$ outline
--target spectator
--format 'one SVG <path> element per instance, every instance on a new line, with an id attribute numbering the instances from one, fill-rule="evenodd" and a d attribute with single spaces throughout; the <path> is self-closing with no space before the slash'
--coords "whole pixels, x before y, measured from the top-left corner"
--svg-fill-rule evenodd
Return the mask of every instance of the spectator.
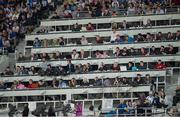
<path id="1" fill-rule="evenodd" d="M 29 75 L 33 75 L 37 74 L 37 71 L 36 71 L 34 66 L 31 66 L 29 70 Z"/>
<path id="2" fill-rule="evenodd" d="M 135 15 L 135 8 L 131 2 L 128 6 L 127 13 L 127 15 Z"/>
<path id="3" fill-rule="evenodd" d="M 86 28 L 87 31 L 93 31 L 94 29 L 93 25 L 90 23 L 89 22 Z"/>
<path id="4" fill-rule="evenodd" d="M 41 59 L 45 58 L 43 59 L 47 60 L 50 60 L 50 56 L 46 53 L 42 53 L 41 55 Z"/>
<path id="5" fill-rule="evenodd" d="M 40 42 L 39 38 L 36 37 L 34 41 L 33 47 L 36 48 L 42 47 L 41 46 L 41 40 Z"/>
<path id="6" fill-rule="evenodd" d="M 113 43 L 114 43 L 116 39 L 116 35 L 118 35 L 118 32 L 117 34 L 116 29 L 113 29 L 113 31 L 111 35 L 110 42 Z"/>
<path id="7" fill-rule="evenodd" d="M 180 30 L 178 30 L 176 34 L 176 40 L 180 40 Z"/>
<path id="8" fill-rule="evenodd" d="M 120 114 L 126 114 L 127 110 L 128 112 L 126 102 L 124 100 L 120 100 L 120 103 L 117 108 L 118 108 L 118 114 L 122 115 Z"/>
<path id="9" fill-rule="evenodd" d="M 121 51 L 119 47 L 116 47 L 114 54 L 115 54 L 115 57 L 119 57 L 121 55 Z"/>
<path id="10" fill-rule="evenodd" d="M 121 29 L 125 29 L 129 28 L 129 26 L 126 21 L 127 20 L 123 20 L 121 27 Z"/>
<path id="11" fill-rule="evenodd" d="M 82 73 L 83 73 L 83 68 L 82 64 L 77 64 L 79 65 L 76 65 L 75 69 L 75 73 L 79 74 Z"/>
<path id="12" fill-rule="evenodd" d="M 53 39 L 50 45 L 53 47 L 59 46 L 58 45 L 58 43 L 59 39 Z"/>
<path id="13" fill-rule="evenodd" d="M 93 86 L 102 86 L 102 80 L 97 77 L 95 77 L 94 81 Z"/>
<path id="14" fill-rule="evenodd" d="M 98 34 L 96 37 L 96 43 L 99 44 L 103 44 L 103 40 Z"/>
<path id="15" fill-rule="evenodd" d="M 49 63 L 47 66 L 46 72 L 45 70 L 45 75 L 50 76 L 54 75 L 53 74 L 53 69 Z"/>
<path id="16" fill-rule="evenodd" d="M 134 84 L 136 86 L 144 84 L 144 82 L 142 78 L 141 79 L 141 74 L 137 74 L 137 76 L 134 80 L 133 86 Z"/>
<path id="17" fill-rule="evenodd" d="M 11 76 L 14 75 L 14 72 L 10 70 L 10 67 L 8 67 L 5 69 L 5 73 L 3 73 L 7 76 Z"/>
<path id="18" fill-rule="evenodd" d="M 158 6 L 156 9 L 155 13 L 158 14 L 164 14 L 164 10 L 160 8 L 162 7 Z"/>
<path id="19" fill-rule="evenodd" d="M 170 32 L 168 32 L 167 36 L 167 40 L 171 40 L 169 41 L 174 40 L 174 35 Z"/>
<path id="20" fill-rule="evenodd" d="M 166 55 L 165 48 L 164 46 L 161 46 L 158 54 L 162 55 Z"/>
<path id="21" fill-rule="evenodd" d="M 112 70 L 116 72 L 120 71 L 120 67 L 118 63 L 116 61 L 112 66 Z"/>
<path id="22" fill-rule="evenodd" d="M 56 11 L 51 18 L 52 19 L 59 19 L 60 18 L 58 14 L 57 13 Z"/>
<path id="23" fill-rule="evenodd" d="M 101 71 L 106 71 L 107 69 L 106 65 L 102 62 L 98 65 L 98 70 Z"/>
<path id="24" fill-rule="evenodd" d="M 95 53 L 96 58 L 102 58 L 102 56 L 101 52 L 97 50 Z"/>
<path id="25" fill-rule="evenodd" d="M 132 70 L 133 66 L 133 63 L 131 62 L 129 62 L 127 68 L 127 70 Z"/>
<path id="26" fill-rule="evenodd" d="M 30 89 L 34 89 L 38 88 L 38 83 L 34 82 L 31 78 L 29 81 L 29 82 L 28 86 L 26 87 Z"/>
<path id="27" fill-rule="evenodd" d="M 77 86 L 77 82 L 75 78 L 72 78 L 69 82 L 69 87 L 76 87 Z"/>
<path id="28" fill-rule="evenodd" d="M 87 78 L 83 78 L 83 80 L 81 84 L 81 86 L 86 87 L 88 87 L 90 84 L 88 79 Z"/>
<path id="29" fill-rule="evenodd" d="M 147 50 L 143 47 L 140 49 L 139 55 L 146 56 L 150 55 L 149 54 Z"/>
<path id="30" fill-rule="evenodd" d="M 73 25 L 72 31 L 80 31 L 81 29 L 81 27 L 77 24 L 79 23 L 77 23 Z"/>
<path id="31" fill-rule="evenodd" d="M 122 51 L 121 56 L 129 56 L 129 52 L 127 48 L 125 47 L 123 47 Z"/>
<path id="32" fill-rule="evenodd" d="M 122 39 L 118 33 L 116 36 L 115 43 L 121 43 L 119 44 L 124 43 L 123 37 Z"/>
<path id="33" fill-rule="evenodd" d="M 11 86 L 11 90 L 16 90 L 17 88 L 17 84 L 19 83 L 15 80 L 14 80 L 12 85 Z"/>
<path id="34" fill-rule="evenodd" d="M 25 58 L 21 52 L 19 54 L 18 61 L 25 61 Z"/>
<path id="35" fill-rule="evenodd" d="M 25 85 L 21 83 L 23 82 L 19 81 L 18 80 L 16 87 L 16 89 L 26 89 Z"/>
<path id="36" fill-rule="evenodd" d="M 159 60 L 158 61 L 156 65 L 155 63 L 155 69 L 165 69 L 166 67 L 166 65 L 161 62 L 163 61 Z"/>
<path id="37" fill-rule="evenodd" d="M 60 79 L 59 82 L 58 88 L 66 88 L 67 86 L 66 82 L 64 81 L 62 80 L 64 79 Z"/>
<path id="38" fill-rule="evenodd" d="M 121 81 L 121 85 L 129 85 L 130 84 L 126 77 L 123 77 Z"/>
<path id="39" fill-rule="evenodd" d="M 100 56 L 103 58 L 108 58 L 109 57 L 106 51 L 103 51 L 103 54 Z"/>
<path id="40" fill-rule="evenodd" d="M 136 56 L 137 54 L 137 53 L 134 48 L 130 48 L 129 52 L 129 56 Z"/>
<path id="41" fill-rule="evenodd" d="M 42 70 L 43 71 L 45 72 L 48 66 L 48 62 L 44 59 L 46 58 L 42 58 L 42 62 L 39 66 Z"/>
<path id="42" fill-rule="evenodd" d="M 120 85 L 119 80 L 119 78 L 117 77 L 114 79 L 113 86 L 119 86 Z"/>
<path id="43" fill-rule="evenodd" d="M 48 110 L 48 117 L 52 117 L 56 116 L 55 111 L 53 107 L 53 106 L 50 105 L 49 109 Z"/>
<path id="44" fill-rule="evenodd" d="M 21 75 L 29 75 L 29 73 L 28 69 L 23 66 L 21 66 Z"/>
<path id="45" fill-rule="evenodd" d="M 156 89 L 156 86 L 154 80 L 149 76 L 151 75 L 147 74 L 146 73 L 145 84 L 150 84 L 151 88 L 152 91 Z"/>
<path id="46" fill-rule="evenodd" d="M 1 79 L 0 81 L 0 90 L 3 90 L 7 88 L 3 81 Z"/>
<path id="47" fill-rule="evenodd" d="M 153 93 L 154 92 L 149 92 L 149 96 L 146 97 L 146 99 L 145 103 L 149 104 L 150 105 L 154 104 L 153 103 L 154 98 Z"/>
<path id="48" fill-rule="evenodd" d="M 155 41 L 160 41 L 164 40 L 164 38 L 162 34 L 162 32 L 158 32 L 158 34 L 157 34 L 155 39 L 157 40 Z"/>
<path id="49" fill-rule="evenodd" d="M 59 45 L 61 46 L 65 45 L 65 43 L 63 37 L 60 37 L 59 40 Z"/>
<path id="50" fill-rule="evenodd" d="M 137 35 L 136 42 L 144 42 L 145 39 L 144 38 L 142 34 L 140 33 Z"/>
<path id="51" fill-rule="evenodd" d="M 108 87 L 112 86 L 111 82 L 109 78 L 106 78 L 103 83 L 104 87 Z"/>
<path id="52" fill-rule="evenodd" d="M 58 88 L 59 84 L 58 80 L 55 78 L 51 81 L 53 82 L 51 83 L 53 88 Z"/>
<path id="53" fill-rule="evenodd" d="M 81 116 L 82 116 L 82 113 L 83 107 L 81 102 L 77 102 L 75 106 L 75 109 L 76 117 Z"/>
<path id="54" fill-rule="evenodd" d="M 81 45 L 87 45 L 88 43 L 88 42 L 85 36 L 83 35 L 80 41 Z"/>
<path id="55" fill-rule="evenodd" d="M 27 103 L 26 105 L 25 103 L 24 108 L 22 112 L 22 117 L 28 117 L 29 113 L 29 108 Z"/>
<path id="56" fill-rule="evenodd" d="M 54 52 L 52 58 L 55 60 L 59 59 L 63 59 L 62 53 L 61 53 L 57 51 L 56 52 L 55 54 Z"/>
<path id="57" fill-rule="evenodd" d="M 147 69 L 147 67 L 142 60 L 141 62 L 140 60 L 140 63 L 138 67 L 139 70 L 143 70 Z"/>
<path id="58" fill-rule="evenodd" d="M 176 54 L 176 51 L 172 45 L 168 45 L 168 47 L 166 51 L 167 54 Z"/>
<path id="59" fill-rule="evenodd" d="M 72 53 L 71 58 L 74 59 L 78 59 L 79 57 L 79 53 L 77 53 L 75 49 L 72 51 Z"/>
<path id="60" fill-rule="evenodd" d="M 40 80 L 38 82 L 38 88 L 46 88 L 47 86 L 47 85 L 44 81 Z"/>
<path id="61" fill-rule="evenodd" d="M 150 49 L 150 55 L 157 55 L 158 53 L 156 48 L 154 47 L 156 46 L 152 46 Z"/>

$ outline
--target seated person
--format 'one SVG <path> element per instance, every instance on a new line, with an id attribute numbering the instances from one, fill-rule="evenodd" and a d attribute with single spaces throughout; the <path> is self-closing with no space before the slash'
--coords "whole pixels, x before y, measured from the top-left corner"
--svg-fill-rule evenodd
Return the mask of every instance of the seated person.
<path id="1" fill-rule="evenodd" d="M 96 43 L 99 44 L 103 44 L 103 40 L 98 34 L 96 37 Z"/>
<path id="2" fill-rule="evenodd" d="M 66 88 L 67 86 L 66 82 L 61 79 L 60 78 L 58 88 Z M 72 85 L 71 83 L 71 85 L 70 88 Z M 69 81 L 69 83 L 70 83 L 70 82 Z M 73 85 L 74 85 L 74 84 L 73 83 Z"/>
<path id="3" fill-rule="evenodd" d="M 14 74 L 14 73 L 11 69 L 10 71 L 10 67 L 7 67 L 5 70 L 4 75 L 9 76 L 15 75 Z"/>
<path id="4" fill-rule="evenodd" d="M 127 48 L 125 46 L 122 50 L 121 56 L 129 56 L 129 52 Z"/>
<path id="5" fill-rule="evenodd" d="M 25 58 L 21 52 L 19 54 L 18 61 L 25 61 Z"/>
<path id="6" fill-rule="evenodd" d="M 85 36 L 83 35 L 80 41 L 81 45 L 87 45 L 88 43 L 88 42 Z"/>
<path id="7" fill-rule="evenodd" d="M 158 61 L 155 65 L 154 68 L 157 69 L 165 69 L 166 67 L 166 65 L 161 62 L 163 61 L 159 60 Z"/>
<path id="8" fill-rule="evenodd" d="M 38 83 L 38 87 L 41 88 L 46 88 L 47 87 L 47 83 L 41 80 L 39 80 Z"/>
<path id="9" fill-rule="evenodd" d="M 137 86 L 138 85 L 144 84 L 144 80 L 141 78 L 141 74 L 137 74 L 137 76 L 134 80 L 133 84 Z"/>
<path id="10" fill-rule="evenodd" d="M 118 108 L 118 114 L 122 115 L 120 114 L 126 114 L 128 111 L 126 102 L 124 100 L 120 100 L 120 103 L 117 108 Z"/>
<path id="11" fill-rule="evenodd" d="M 94 81 L 93 86 L 102 86 L 102 80 L 97 77 L 95 77 Z"/>
<path id="12" fill-rule="evenodd" d="M 112 66 L 112 70 L 116 72 L 120 71 L 120 67 L 118 63 L 116 61 Z"/>
<path id="13" fill-rule="evenodd" d="M 144 63 L 143 61 L 140 61 L 138 68 L 139 70 L 143 70 L 147 69 L 147 67 Z"/>
<path id="14" fill-rule="evenodd" d="M 74 64 L 71 63 L 71 60 L 66 61 L 69 63 L 67 64 L 66 69 L 67 73 L 71 73 L 75 72 Z"/>
<path id="15" fill-rule="evenodd" d="M 87 78 L 83 78 L 83 81 L 81 82 L 81 86 L 86 86 L 86 87 L 90 85 L 89 80 Z"/>
<path id="16" fill-rule="evenodd" d="M 78 59 L 79 58 L 79 54 L 75 49 L 72 51 L 71 58 L 74 59 Z"/>
<path id="17" fill-rule="evenodd" d="M 31 79 L 30 78 L 28 86 L 26 87 L 30 89 L 35 89 L 39 87 L 38 85 L 39 84 L 35 82 Z"/>
<path id="18" fill-rule="evenodd" d="M 69 87 L 76 87 L 77 86 L 77 82 L 75 78 L 72 78 L 69 82 Z"/>

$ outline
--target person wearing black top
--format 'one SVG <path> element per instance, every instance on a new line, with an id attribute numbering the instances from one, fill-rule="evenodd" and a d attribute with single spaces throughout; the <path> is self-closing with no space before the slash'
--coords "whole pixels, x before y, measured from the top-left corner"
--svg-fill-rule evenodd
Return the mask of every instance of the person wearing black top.
<path id="1" fill-rule="evenodd" d="M 53 107 L 51 105 L 48 110 L 48 117 L 55 117 L 56 115 Z"/>
<path id="2" fill-rule="evenodd" d="M 28 104 L 25 104 L 24 109 L 22 112 L 22 117 L 28 117 L 29 113 L 29 109 Z"/>

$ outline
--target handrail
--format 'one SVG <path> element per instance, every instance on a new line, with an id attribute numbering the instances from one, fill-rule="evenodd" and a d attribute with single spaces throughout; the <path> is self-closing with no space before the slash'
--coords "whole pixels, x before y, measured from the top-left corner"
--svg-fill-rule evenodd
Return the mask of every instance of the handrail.
<path id="1" fill-rule="evenodd" d="M 48 39 L 48 40 L 61 37 L 70 39 L 77 38 L 81 38 L 82 36 L 83 35 L 88 38 L 89 37 L 96 37 L 96 35 L 98 35 L 102 37 L 110 37 L 110 36 L 112 32 L 112 30 L 105 30 L 103 31 L 99 31 L 83 32 L 74 32 L 68 33 L 70 32 L 66 33 L 58 33 L 42 34 L 38 34 L 26 35 L 26 41 L 34 41 L 34 40 L 37 36 L 40 40 L 47 39 Z M 156 33 L 161 32 L 165 33 L 172 32 L 178 32 L 176 31 L 180 29 L 180 26 L 179 25 L 175 26 L 169 26 L 154 28 L 145 28 L 147 29 L 139 28 L 135 29 L 121 30 L 117 30 L 117 34 L 118 33 L 122 35 L 127 35 L 125 34 L 132 35 L 137 35 L 139 33 L 145 34 L 149 32 L 150 33 Z"/>
<path id="2" fill-rule="evenodd" d="M 122 77 L 132 78 L 137 76 L 137 74 L 141 74 L 142 77 L 144 77 L 148 74 L 152 77 L 158 77 L 165 76 L 166 74 L 166 70 L 141 70 L 137 71 L 127 71 L 115 72 L 111 71 L 101 72 L 92 72 L 79 74 L 73 73 L 69 75 L 65 76 L 47 76 L 31 75 L 23 75 L 17 76 L 19 75 L 13 76 L 1 76 L 1 80 L 5 82 L 13 82 L 15 80 L 25 81 L 29 81 L 29 79 L 32 79 L 34 81 L 44 80 L 45 81 L 51 81 L 53 78 L 67 80 L 72 80 L 70 79 L 75 78 L 77 80 L 82 80 L 84 78 L 90 79 L 94 79 L 95 77 L 99 77 L 101 79 L 108 78 L 112 79 L 116 77 L 124 78 Z"/>
<path id="3" fill-rule="evenodd" d="M 90 17 L 85 17 L 79 18 L 79 17 L 75 19 L 71 18 L 67 18 L 55 19 L 47 19 L 41 21 L 51 21 L 60 20 L 58 21 L 65 20 L 75 20 L 88 19 L 92 19 L 97 18 L 95 19 L 100 18 L 111 18 L 114 16 L 102 16 L 98 17 L 94 17 L 88 18 Z M 132 14 L 128 15 L 119 15 L 116 17 L 128 17 L 141 16 L 145 16 L 158 15 L 156 16 L 161 15 L 165 15 L 163 14 L 141 14 L 139 15 L 135 14 Z M 175 14 L 179 13 L 178 8 L 179 10 L 179 6 L 174 6 L 176 7 L 169 7 L 170 8 L 177 8 L 177 12 L 169 12 L 171 13 L 166 12 L 165 14 Z M 89 12 L 87 11 L 82 11 L 85 12 Z M 168 9 L 168 6 L 167 8 L 164 9 Z M 120 8 L 119 10 L 121 10 Z M 126 10 L 125 12 L 127 12 Z"/>
<path id="4" fill-rule="evenodd" d="M 147 62 L 155 62 L 160 59 L 164 61 L 164 62 L 169 61 L 179 61 L 180 59 L 180 55 L 178 54 L 174 55 L 170 55 L 156 56 L 142 56 L 126 57 L 119 57 L 121 58 L 114 57 L 104 58 L 104 59 L 102 58 L 98 59 L 100 58 L 93 59 L 89 58 L 81 59 L 73 59 L 72 61 L 73 65 L 74 63 L 77 64 L 79 63 L 84 64 L 90 63 L 91 64 L 98 64 L 102 62 L 106 63 L 107 64 L 111 64 L 115 62 L 117 62 L 121 64 L 124 63 L 128 63 L 130 61 L 138 62 L 142 61 Z M 17 61 L 16 66 L 21 66 L 28 67 L 33 66 L 37 67 L 43 62 L 41 61 L 27 61 L 23 62 L 18 62 Z M 47 62 L 53 66 L 62 65 L 62 66 L 66 66 L 67 64 L 67 60 L 63 60 L 59 61 L 60 60 L 52 60 Z M 142 59 L 139 59 L 140 58 Z"/>
<path id="5" fill-rule="evenodd" d="M 98 51 L 108 50 L 112 50 L 114 51 L 116 47 L 119 47 L 121 49 L 124 47 L 129 48 L 134 47 L 132 48 L 138 49 L 144 47 L 146 48 L 147 47 L 149 48 L 153 46 L 157 48 L 162 46 L 162 45 L 164 46 L 173 45 L 173 47 L 179 47 L 180 45 L 180 41 L 176 40 L 172 41 L 161 41 L 147 42 L 143 42 L 127 43 L 120 43 L 122 44 L 116 43 L 112 43 L 108 42 L 110 43 L 100 44 L 94 44 L 90 43 L 92 44 L 82 45 L 71 45 L 57 46 L 43 47 L 33 48 L 31 49 L 31 53 L 35 53 L 33 54 L 40 53 L 52 53 L 57 51 L 60 52 L 72 52 L 72 51 L 75 47 L 76 51 L 81 51 L 83 49 L 85 51 L 93 51 L 100 50 Z"/>

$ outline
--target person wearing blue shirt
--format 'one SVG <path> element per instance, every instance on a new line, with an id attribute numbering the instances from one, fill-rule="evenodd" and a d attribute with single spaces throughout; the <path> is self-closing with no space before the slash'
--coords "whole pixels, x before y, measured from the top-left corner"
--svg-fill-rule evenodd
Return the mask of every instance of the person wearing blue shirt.
<path id="1" fill-rule="evenodd" d="M 59 84 L 58 88 L 66 88 L 67 86 L 67 85 L 61 78 L 59 81 Z"/>
<path id="2" fill-rule="evenodd" d="M 124 100 L 120 100 L 120 104 L 118 106 L 118 115 L 121 114 L 126 114 L 127 110 L 127 105 Z"/>
<path id="3" fill-rule="evenodd" d="M 39 38 L 36 37 L 34 41 L 33 47 L 37 48 L 40 47 L 41 47 L 41 40 L 40 42 Z"/>

